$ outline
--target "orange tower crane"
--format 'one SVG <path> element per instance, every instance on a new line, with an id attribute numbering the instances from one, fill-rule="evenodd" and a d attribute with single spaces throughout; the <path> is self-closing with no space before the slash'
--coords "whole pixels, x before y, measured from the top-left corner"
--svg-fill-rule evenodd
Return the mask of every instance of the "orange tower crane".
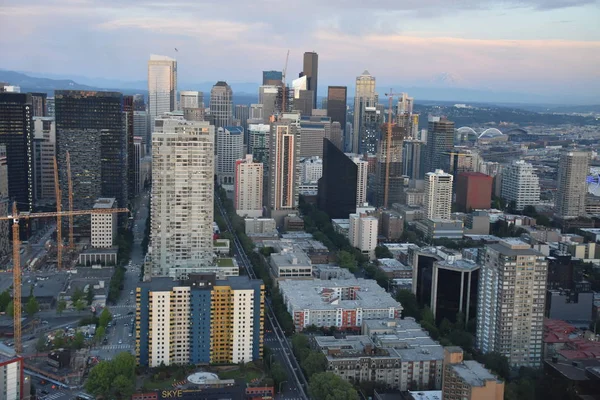
<path id="1" fill-rule="evenodd" d="M 79 215 L 106 214 L 129 212 L 128 208 L 101 209 L 66 211 L 35 213 L 19 213 L 17 209 L 16 203 L 13 203 L 12 214 L 7 216 L 0 216 L 0 220 L 13 220 L 12 230 L 13 236 L 13 293 L 14 315 L 14 338 L 15 350 L 18 354 L 22 353 L 21 316 L 22 311 L 21 296 L 21 277 L 19 227 L 19 219 L 53 218 L 57 217 L 59 221 L 61 217 L 67 217 Z"/>

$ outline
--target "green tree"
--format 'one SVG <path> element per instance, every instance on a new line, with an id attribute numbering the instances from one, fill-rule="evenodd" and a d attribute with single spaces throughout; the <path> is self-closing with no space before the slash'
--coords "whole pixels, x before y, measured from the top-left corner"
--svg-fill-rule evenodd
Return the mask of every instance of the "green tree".
<path id="1" fill-rule="evenodd" d="M 485 367 L 489 369 L 498 375 L 506 381 L 510 376 L 510 368 L 509 363 L 507 358 L 501 354 L 497 352 L 491 352 L 483 355 L 483 363 Z"/>
<path id="2" fill-rule="evenodd" d="M 66 308 L 67 304 L 65 300 L 63 299 L 62 299 L 58 301 L 56 311 L 58 315 L 61 315 L 64 311 Z"/>
<path id="3" fill-rule="evenodd" d="M 5 312 L 8 305 L 11 301 L 11 295 L 8 289 L 0 293 L 0 312 Z"/>
<path id="4" fill-rule="evenodd" d="M 271 376 L 274 382 L 275 386 L 275 387 L 278 391 L 279 385 L 280 383 L 286 381 L 287 379 L 287 375 L 285 371 L 285 370 L 280 363 L 276 362 L 272 365 L 271 372 Z"/>
<path id="5" fill-rule="evenodd" d="M 88 305 L 92 305 L 94 297 L 94 291 L 92 286 L 90 284 L 86 293 L 86 297 L 87 303 Z"/>
<path id="6" fill-rule="evenodd" d="M 87 307 L 86 302 L 82 299 L 78 299 L 74 304 L 75 309 L 79 312 L 83 311 Z"/>
<path id="7" fill-rule="evenodd" d="M 351 272 L 355 272 L 357 269 L 357 264 L 354 255 L 346 251 L 340 251 L 338 254 L 338 262 L 340 266 L 340 267 L 345 268 L 351 271 Z"/>
<path id="8" fill-rule="evenodd" d="M 441 335 L 445 336 L 449 334 L 453 329 L 453 325 L 447 318 L 443 318 L 439 326 L 439 330 Z"/>
<path id="9" fill-rule="evenodd" d="M 98 326 L 95 332 L 94 339 L 94 340 L 96 343 L 100 343 L 104 337 L 106 333 L 106 331 L 105 327 L 101 326 Z"/>
<path id="10" fill-rule="evenodd" d="M 82 332 L 77 332 L 74 336 L 72 341 L 71 343 L 71 347 L 76 350 L 80 349 L 84 346 L 85 342 L 85 338 Z"/>
<path id="11" fill-rule="evenodd" d="M 331 372 L 324 372 L 313 375 L 310 380 L 309 387 L 309 395 L 316 400 L 358 400 L 359 398 L 358 394 L 351 384 L 340 377 Z"/>
<path id="12" fill-rule="evenodd" d="M 402 305 L 403 309 L 402 315 L 405 317 L 414 317 L 418 322 L 421 318 L 421 312 L 416 298 L 412 291 L 403 289 L 397 291 L 396 300 Z"/>
<path id="13" fill-rule="evenodd" d="M 389 249 L 385 246 L 376 246 L 375 250 L 375 254 L 377 259 L 386 258 L 393 258 L 393 255 Z"/>
<path id="14" fill-rule="evenodd" d="M 11 300 L 8 304 L 6 308 L 6 314 L 10 317 L 12 318 L 14 315 L 14 302 Z"/>
<path id="15" fill-rule="evenodd" d="M 294 354 L 299 361 L 303 362 L 308 356 L 310 352 L 310 348 L 309 341 L 307 336 L 302 334 L 295 334 L 292 338 L 292 347 Z"/>
<path id="16" fill-rule="evenodd" d="M 57 332 L 53 341 L 52 342 L 52 347 L 55 349 L 60 348 L 64 348 L 66 343 L 63 333 L 60 331 L 58 332 Z"/>
<path id="17" fill-rule="evenodd" d="M 107 307 L 105 307 L 100 314 L 98 324 L 101 327 L 105 328 L 109 325 L 108 324 L 112 319 L 112 315 Z"/>
<path id="18" fill-rule="evenodd" d="M 129 353 L 119 353 L 113 360 L 107 361 L 102 361 L 90 371 L 87 382 L 85 384 L 85 388 L 87 392 L 96 396 L 101 396 L 105 398 L 126 399 L 130 398 L 135 389 L 135 357 Z"/>
<path id="19" fill-rule="evenodd" d="M 424 307 L 422 311 L 422 316 L 421 320 L 422 322 L 426 322 L 430 324 L 435 325 L 435 319 L 434 315 L 432 311 L 429 307 Z"/>
<path id="20" fill-rule="evenodd" d="M 25 311 L 29 317 L 33 317 L 39 310 L 39 304 L 36 299 L 34 296 L 30 297 L 25 307 Z"/>
<path id="21" fill-rule="evenodd" d="M 327 358 L 323 353 L 315 351 L 310 351 L 309 355 L 307 356 L 301 364 L 302 369 L 304 370 L 307 378 L 309 379 L 315 374 L 320 373 L 325 371 L 327 366 Z"/>
<path id="22" fill-rule="evenodd" d="M 40 336 L 37 341 L 35 347 L 37 352 L 43 352 L 47 347 L 46 337 L 44 336 Z"/>
<path id="23" fill-rule="evenodd" d="M 71 300 L 74 305 L 78 300 L 79 300 L 84 298 L 85 294 L 82 289 L 78 288 L 76 288 L 73 293 L 71 297 Z"/>

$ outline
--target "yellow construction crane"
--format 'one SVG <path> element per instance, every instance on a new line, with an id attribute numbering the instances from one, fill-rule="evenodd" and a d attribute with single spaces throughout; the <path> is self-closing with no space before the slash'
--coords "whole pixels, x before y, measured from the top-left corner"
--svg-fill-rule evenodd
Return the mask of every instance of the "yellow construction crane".
<path id="1" fill-rule="evenodd" d="M 14 315 L 14 344 L 15 350 L 18 354 L 22 353 L 21 318 L 22 309 L 21 298 L 21 272 L 20 259 L 19 220 L 24 219 L 51 218 L 57 217 L 59 222 L 61 217 L 69 217 L 78 215 L 109 214 L 129 212 L 127 208 L 101 209 L 66 211 L 35 213 L 18 213 L 16 202 L 12 206 L 12 214 L 7 216 L 0 216 L 0 221 L 5 220 L 13 220 L 12 230 L 13 238 L 13 293 Z M 59 209 L 60 202 L 57 202 L 57 209 Z M 61 240 L 59 235 L 57 242 Z"/>

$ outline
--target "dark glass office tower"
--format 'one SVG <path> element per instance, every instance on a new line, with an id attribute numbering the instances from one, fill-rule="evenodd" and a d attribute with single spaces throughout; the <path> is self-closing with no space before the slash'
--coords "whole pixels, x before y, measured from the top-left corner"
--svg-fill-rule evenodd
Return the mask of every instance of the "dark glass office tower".
<path id="1" fill-rule="evenodd" d="M 6 147 L 8 175 L 8 193 L 11 200 L 16 202 L 20 211 L 32 211 L 33 201 L 33 142 L 32 101 L 31 94 L 2 92 L 0 96 L 0 143 Z"/>
<path id="2" fill-rule="evenodd" d="M 436 117 L 430 117 L 428 121 L 427 143 L 426 158 L 426 169 L 423 173 L 433 172 L 437 169 L 444 169 L 446 164 L 444 154 L 452 150 L 454 146 L 454 122 L 448 120 L 444 118 Z"/>
<path id="3" fill-rule="evenodd" d="M 123 94 L 115 92 L 75 91 L 59 90 L 55 92 L 57 156 L 59 167 L 59 179 L 63 195 L 63 205 L 67 206 L 66 152 L 70 153 L 73 190 L 74 209 L 91 209 L 98 197 L 115 197 L 119 207 L 127 207 L 128 191 L 127 120 L 123 104 Z M 79 221 L 82 227 L 89 227 L 89 218 Z"/>
<path id="4" fill-rule="evenodd" d="M 314 52 L 305 52 L 303 60 L 303 71 L 307 78 L 307 90 L 313 91 L 313 104 L 317 106 L 318 74 L 318 54 Z"/>
<path id="5" fill-rule="evenodd" d="M 263 71 L 263 85 L 274 85 L 278 86 L 282 85 L 282 73 L 283 72 L 279 71 L 269 70 L 271 71 Z"/>
<path id="6" fill-rule="evenodd" d="M 331 119 L 332 122 L 339 122 L 343 132 L 343 139 L 342 143 L 345 143 L 346 133 L 345 134 L 347 111 L 347 86 L 328 86 L 327 107 L 327 114 Z"/>
<path id="7" fill-rule="evenodd" d="M 332 218 L 348 218 L 348 215 L 356 211 L 358 166 L 329 140 L 324 138 L 323 143 L 323 174 L 318 183 L 318 204 L 319 208 L 327 213 Z"/>
<path id="8" fill-rule="evenodd" d="M 47 116 L 47 93 L 31 93 L 32 103 L 32 115 L 35 117 L 42 117 Z"/>

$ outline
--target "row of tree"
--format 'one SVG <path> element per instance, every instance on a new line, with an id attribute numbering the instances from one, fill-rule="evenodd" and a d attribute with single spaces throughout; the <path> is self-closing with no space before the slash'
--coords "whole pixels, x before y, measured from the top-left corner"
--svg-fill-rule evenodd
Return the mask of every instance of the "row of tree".
<path id="1" fill-rule="evenodd" d="M 126 399 L 130 399 L 135 390 L 136 379 L 135 378 L 135 369 L 136 361 L 134 356 L 127 352 L 122 352 L 111 360 L 102 361 L 90 370 L 88 378 L 85 384 L 85 391 L 93 395 L 108 399 L 114 399 L 119 400 Z"/>

